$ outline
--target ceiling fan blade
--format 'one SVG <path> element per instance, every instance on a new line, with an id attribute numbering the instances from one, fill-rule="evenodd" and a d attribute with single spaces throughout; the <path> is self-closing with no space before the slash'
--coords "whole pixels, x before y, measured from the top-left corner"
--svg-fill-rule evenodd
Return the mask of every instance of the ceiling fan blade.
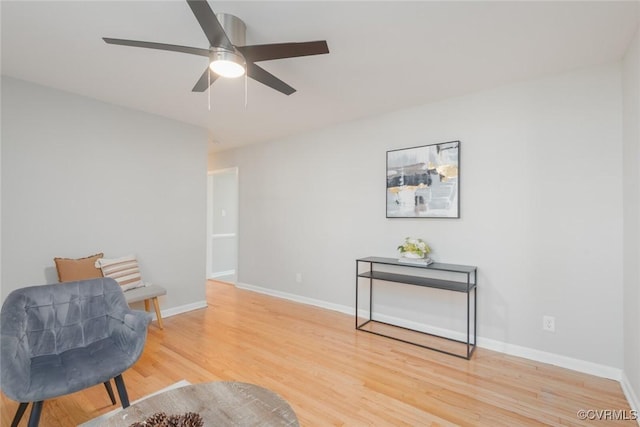
<path id="1" fill-rule="evenodd" d="M 234 52 L 234 47 L 216 17 L 206 0 L 186 0 L 204 32 L 212 47 L 221 47 Z"/>
<path id="2" fill-rule="evenodd" d="M 198 81 L 195 85 L 192 90 L 194 92 L 204 92 L 218 77 L 218 75 L 212 71 L 208 66 L 201 76 Z"/>
<path id="3" fill-rule="evenodd" d="M 104 41 L 109 44 L 155 49 L 161 50 L 178 52 L 208 57 L 212 53 L 207 49 L 191 47 L 151 42 L 129 40 L 109 38 L 103 38 Z"/>
<path id="4" fill-rule="evenodd" d="M 251 62 L 247 62 L 247 75 L 255 80 L 280 92 L 286 95 L 290 95 L 296 91 L 296 90 L 279 79 L 267 71 L 255 64 Z"/>
<path id="5" fill-rule="evenodd" d="M 247 61 L 256 62 L 269 60 L 323 54 L 327 54 L 329 51 L 326 41 L 311 41 L 313 42 L 267 44 L 259 45 L 242 46 L 237 48 L 244 56 Z"/>

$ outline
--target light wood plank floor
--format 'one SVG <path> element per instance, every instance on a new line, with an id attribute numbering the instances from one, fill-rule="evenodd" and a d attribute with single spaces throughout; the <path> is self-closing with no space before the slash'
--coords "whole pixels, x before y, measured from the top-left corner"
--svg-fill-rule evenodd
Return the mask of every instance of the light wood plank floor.
<path id="1" fill-rule="evenodd" d="M 611 425 L 637 425 L 633 422 L 580 421 L 576 414 L 581 409 L 631 411 L 619 383 L 479 348 L 471 361 L 458 358 L 355 330 L 352 316 L 262 295 L 217 282 L 208 282 L 207 287 L 208 308 L 166 318 L 163 331 L 151 324 L 146 348 L 139 362 L 123 375 L 132 401 L 183 379 L 192 383 L 221 380 L 241 381 L 257 384 L 275 391 L 290 403 L 303 426 L 343 425 L 348 426 L 448 426 Z M 85 391 L 45 402 L 41 426 L 73 426 L 113 409 L 101 384 Z M 1 425 L 8 426 L 17 407 L 16 403 L 0 395 Z M 27 413 L 20 425 L 26 425 Z"/>

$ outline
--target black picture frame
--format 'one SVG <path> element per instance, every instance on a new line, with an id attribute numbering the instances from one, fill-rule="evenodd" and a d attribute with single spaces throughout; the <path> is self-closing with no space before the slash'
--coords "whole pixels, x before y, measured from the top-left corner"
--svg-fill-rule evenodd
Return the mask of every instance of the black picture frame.
<path id="1" fill-rule="evenodd" d="M 460 167 L 460 140 L 386 151 L 386 169 L 387 173 L 386 186 L 386 218 L 460 218 L 460 199 L 459 195 Z"/>

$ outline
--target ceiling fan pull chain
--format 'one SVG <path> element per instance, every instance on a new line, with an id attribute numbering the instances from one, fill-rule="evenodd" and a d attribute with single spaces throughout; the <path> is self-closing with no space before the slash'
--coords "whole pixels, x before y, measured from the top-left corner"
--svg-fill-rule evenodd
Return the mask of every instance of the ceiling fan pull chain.
<path id="1" fill-rule="evenodd" d="M 247 83 L 248 79 L 247 74 L 245 71 L 244 81 L 245 97 L 244 102 L 245 100 L 245 110 L 247 109 L 248 101 L 248 96 Z"/>

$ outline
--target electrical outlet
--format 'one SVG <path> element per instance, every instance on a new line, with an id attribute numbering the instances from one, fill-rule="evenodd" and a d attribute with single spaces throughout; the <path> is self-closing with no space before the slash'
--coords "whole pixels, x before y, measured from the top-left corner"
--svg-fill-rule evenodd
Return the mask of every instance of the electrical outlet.
<path id="1" fill-rule="evenodd" d="M 296 273 L 295 279 L 296 281 L 296 283 L 301 284 L 302 282 L 302 274 L 300 273 Z"/>
<path id="2" fill-rule="evenodd" d="M 546 331 L 551 332 L 555 332 L 555 317 L 546 315 L 544 316 L 543 317 L 543 330 Z"/>

